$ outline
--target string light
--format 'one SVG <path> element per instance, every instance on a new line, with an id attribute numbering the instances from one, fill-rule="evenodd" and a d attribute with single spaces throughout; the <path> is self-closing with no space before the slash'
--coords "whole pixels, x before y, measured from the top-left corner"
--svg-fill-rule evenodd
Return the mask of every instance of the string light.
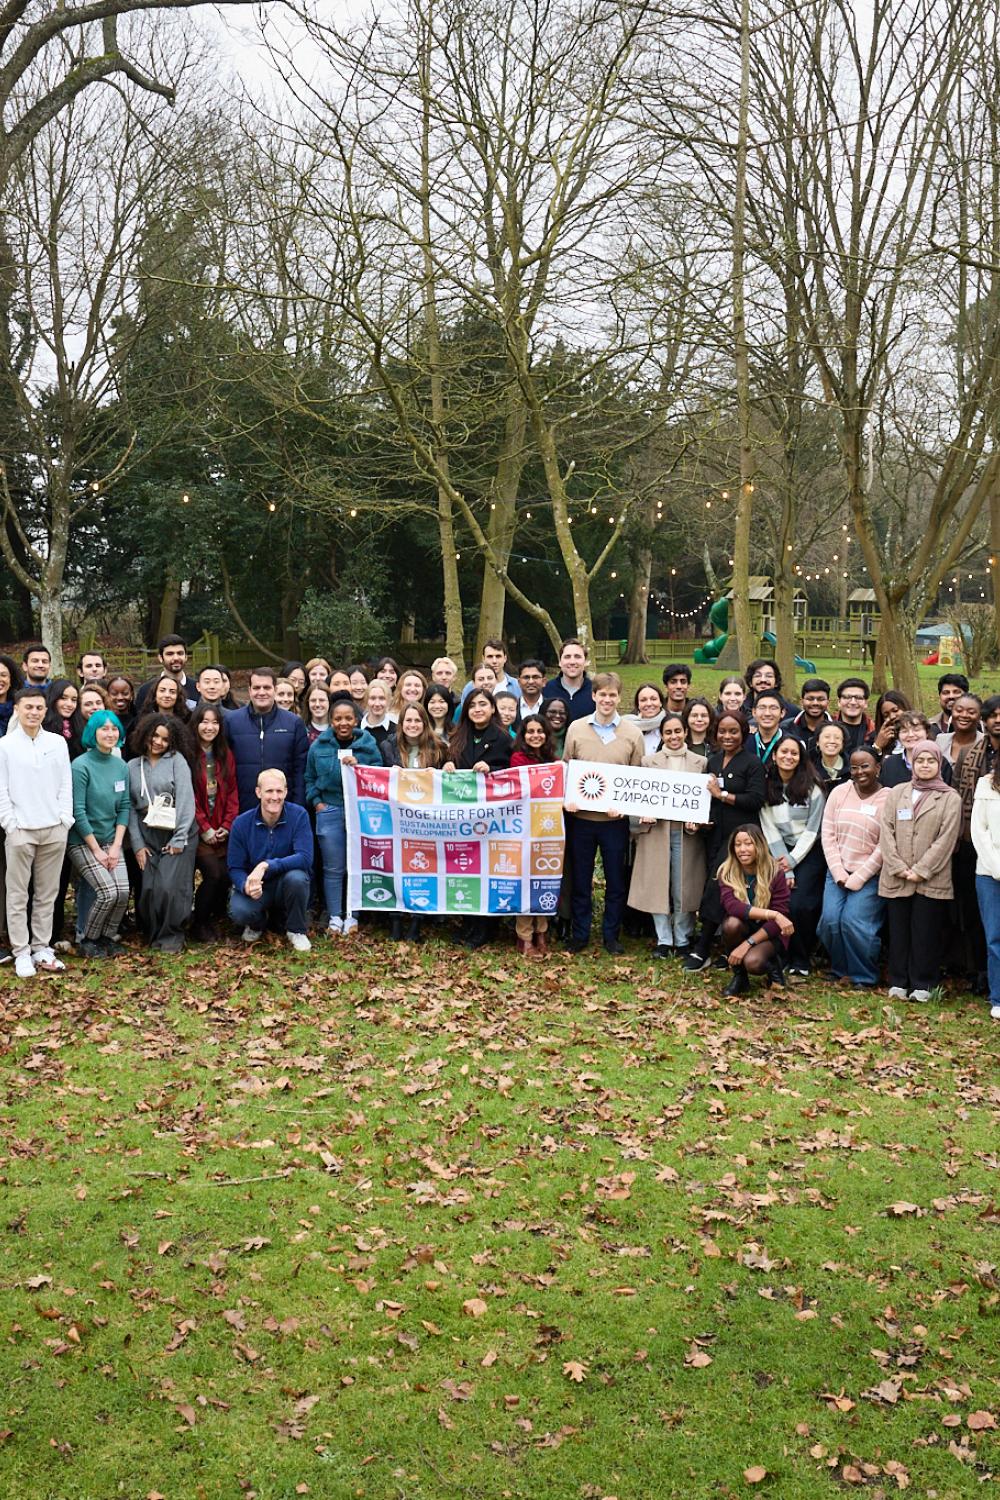
<path id="1" fill-rule="evenodd" d="M 651 602 L 661 615 L 665 615 L 674 620 L 689 620 L 700 617 L 712 602 L 714 597 L 713 591 L 709 591 L 695 607 L 687 610 L 677 611 L 665 604 L 660 596 L 651 593 Z M 675 574 L 677 570 L 671 570 Z"/>

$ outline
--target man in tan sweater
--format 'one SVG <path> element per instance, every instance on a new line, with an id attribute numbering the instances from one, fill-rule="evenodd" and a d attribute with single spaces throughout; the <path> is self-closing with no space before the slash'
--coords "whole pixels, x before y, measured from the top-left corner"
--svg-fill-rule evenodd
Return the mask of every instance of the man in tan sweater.
<path id="1" fill-rule="evenodd" d="M 571 887 L 572 934 L 567 948 L 576 953 L 588 947 L 593 911 L 593 881 L 597 850 L 601 852 L 606 884 L 605 905 L 602 927 L 603 946 L 611 955 L 624 953 L 619 938 L 627 894 L 626 871 L 629 831 L 628 819 L 616 813 L 581 812 L 572 804 L 566 803 L 566 845 Z M 578 759 L 614 765 L 640 766 L 645 752 L 643 735 L 635 726 L 624 722 L 619 715 L 621 680 L 615 672 L 597 674 L 592 681 L 595 712 L 570 724 L 566 737 L 563 760 Z"/>

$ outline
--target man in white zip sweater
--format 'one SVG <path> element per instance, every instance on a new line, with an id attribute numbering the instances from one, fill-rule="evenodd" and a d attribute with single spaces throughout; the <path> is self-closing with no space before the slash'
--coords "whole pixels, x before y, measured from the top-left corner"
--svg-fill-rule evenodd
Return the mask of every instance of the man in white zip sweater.
<path id="1" fill-rule="evenodd" d="M 68 751 L 64 738 L 41 728 L 47 705 L 43 690 L 29 686 L 17 692 L 10 729 L 0 742 L 0 821 L 6 836 L 6 907 L 9 938 L 15 959 L 15 972 L 19 978 L 33 977 L 38 969 L 50 972 L 65 968 L 51 947 L 52 917 L 69 830 L 73 823 L 72 784 Z M 29 885 L 34 880 L 30 938 L 27 913 Z"/>

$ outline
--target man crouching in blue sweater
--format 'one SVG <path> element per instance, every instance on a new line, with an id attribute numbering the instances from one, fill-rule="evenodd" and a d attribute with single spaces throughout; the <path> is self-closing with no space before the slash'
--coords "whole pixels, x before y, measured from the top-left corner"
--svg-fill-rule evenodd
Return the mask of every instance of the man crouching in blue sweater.
<path id="1" fill-rule="evenodd" d="M 233 884 L 229 910 L 234 924 L 243 926 L 243 942 L 253 943 L 263 935 L 272 907 L 282 912 L 288 941 L 297 952 L 307 952 L 312 947 L 306 932 L 313 852 L 313 836 L 307 811 L 295 803 L 287 802 L 288 786 L 284 772 L 273 769 L 261 771 L 256 782 L 257 807 L 239 815 L 232 824 L 227 851 L 228 870 Z"/>

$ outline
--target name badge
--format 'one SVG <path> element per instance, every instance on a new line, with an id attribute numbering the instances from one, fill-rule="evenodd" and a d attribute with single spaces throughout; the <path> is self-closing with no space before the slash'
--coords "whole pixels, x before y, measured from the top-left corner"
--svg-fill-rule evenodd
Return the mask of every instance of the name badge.
<path id="1" fill-rule="evenodd" d="M 126 788 L 126 782 L 124 781 L 116 781 L 114 784 L 114 789 L 116 793 L 123 792 Z"/>
<path id="2" fill-rule="evenodd" d="M 913 812 L 912 808 L 901 807 L 897 809 L 897 821 L 910 821 L 913 817 Z"/>
<path id="3" fill-rule="evenodd" d="M 863 815 L 872 818 L 876 817 L 878 814 L 878 807 L 863 805 L 861 809 Z"/>

